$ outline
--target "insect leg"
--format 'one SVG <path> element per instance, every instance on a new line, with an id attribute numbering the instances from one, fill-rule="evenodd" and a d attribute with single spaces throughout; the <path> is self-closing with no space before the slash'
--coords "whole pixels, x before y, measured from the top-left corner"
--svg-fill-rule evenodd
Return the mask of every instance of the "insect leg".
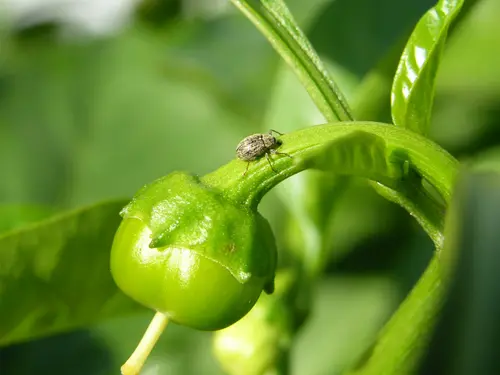
<path id="1" fill-rule="evenodd" d="M 266 158 L 272 170 L 276 173 L 278 173 L 274 168 L 271 162 L 272 158 L 271 160 L 269 152 L 266 152 Z"/>
<path id="2" fill-rule="evenodd" d="M 245 176 L 248 170 L 250 163 L 251 162 L 247 162 L 247 164 L 244 174 L 243 172 L 243 176 Z"/>
<path id="3" fill-rule="evenodd" d="M 272 154 L 282 155 L 286 156 L 290 158 L 294 158 L 292 156 L 286 153 L 281 152 L 277 151 L 274 149 L 273 148 L 270 152 L 274 153 Z"/>

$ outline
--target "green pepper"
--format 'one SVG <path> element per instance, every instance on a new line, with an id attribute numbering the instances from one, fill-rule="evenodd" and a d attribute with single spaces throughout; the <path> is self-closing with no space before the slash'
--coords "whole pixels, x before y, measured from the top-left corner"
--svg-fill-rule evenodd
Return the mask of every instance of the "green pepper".
<path id="1" fill-rule="evenodd" d="M 166 315 L 171 321 L 200 330 L 215 330 L 224 328 L 239 320 L 253 307 L 263 290 L 269 293 L 273 292 L 277 253 L 273 234 L 267 221 L 255 210 L 225 197 L 221 192 L 203 183 L 195 176 L 178 171 L 157 180 L 141 189 L 133 199 L 121 212 L 123 220 L 116 234 L 111 253 L 111 272 L 116 283 L 125 293 L 138 302 Z"/>

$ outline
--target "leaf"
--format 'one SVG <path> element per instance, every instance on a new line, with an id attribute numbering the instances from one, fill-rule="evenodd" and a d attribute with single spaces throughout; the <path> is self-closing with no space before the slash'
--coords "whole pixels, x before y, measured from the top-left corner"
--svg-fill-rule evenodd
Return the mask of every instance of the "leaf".
<path id="1" fill-rule="evenodd" d="M 500 218 L 500 173 L 468 173 L 460 177 L 447 224 L 447 240 L 442 259 L 451 277 L 444 307 L 426 354 L 418 373 L 422 375 L 445 374 L 461 375 L 476 374 L 500 374 L 500 364 L 497 347 L 500 341 L 500 275 L 498 271 L 500 264 L 500 253 L 498 247 L 500 236 L 498 225 Z"/>
<path id="2" fill-rule="evenodd" d="M 52 208 L 44 206 L 34 205 L 0 205 L 0 233 L 8 231 L 28 224 L 34 222 L 39 221 L 51 215 L 54 211 Z"/>
<path id="3" fill-rule="evenodd" d="M 138 311 L 140 307 L 120 292 L 113 282 L 109 269 L 109 255 L 113 237 L 120 221 L 119 210 L 125 205 L 125 201 L 113 201 L 92 206 L 58 215 L 46 220 L 0 237 L 0 345 L 5 345 L 75 328 L 95 323 L 104 319 Z"/>
<path id="4" fill-rule="evenodd" d="M 442 53 L 450 24 L 458 14 L 463 4 L 463 0 L 440 0 L 436 6 L 432 8 L 421 18 L 409 39 L 404 50 L 395 75 L 391 96 L 392 116 L 394 124 L 411 130 L 424 135 L 428 132 L 434 96 L 436 74 L 440 63 Z"/>
<path id="5" fill-rule="evenodd" d="M 348 121 L 353 119 L 348 104 L 342 93 L 327 72 L 321 61 L 306 37 L 296 23 L 283 0 L 232 0 L 233 4 L 241 10 L 260 30 L 281 56 L 294 71 L 327 121 Z"/>

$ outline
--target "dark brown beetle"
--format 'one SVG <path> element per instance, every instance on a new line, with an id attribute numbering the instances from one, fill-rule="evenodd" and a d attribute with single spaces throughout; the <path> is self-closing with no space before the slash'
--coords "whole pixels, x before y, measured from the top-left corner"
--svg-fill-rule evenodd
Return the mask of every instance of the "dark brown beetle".
<path id="1" fill-rule="evenodd" d="M 283 134 L 271 129 L 268 134 L 253 134 L 243 139 L 238 145 L 236 149 L 236 154 L 239 159 L 248 162 L 247 167 L 243 175 L 246 175 L 250 162 L 256 160 L 265 155 L 268 162 L 272 170 L 277 173 L 277 172 L 272 165 L 270 155 L 271 153 L 291 157 L 290 155 L 276 151 L 282 144 L 282 141 L 273 136 L 273 132 L 283 136 Z"/>

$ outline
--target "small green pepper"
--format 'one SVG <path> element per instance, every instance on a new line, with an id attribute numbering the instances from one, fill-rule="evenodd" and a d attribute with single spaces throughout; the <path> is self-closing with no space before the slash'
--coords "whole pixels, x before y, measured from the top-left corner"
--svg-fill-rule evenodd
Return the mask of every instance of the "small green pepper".
<path id="1" fill-rule="evenodd" d="M 212 346 L 215 357 L 226 374 L 231 375 L 256 375 L 280 373 L 279 369 L 287 366 L 289 352 L 291 348 L 293 336 L 303 321 L 303 310 L 297 308 L 299 290 L 304 286 L 298 274 L 291 269 L 277 271 L 276 279 L 276 291 L 271 295 L 261 295 L 255 306 L 247 315 L 230 327 L 214 332 Z"/>
<path id="2" fill-rule="evenodd" d="M 204 184 L 196 177 L 185 173 L 175 172 L 144 187 L 122 211 L 123 220 L 116 234 L 111 253 L 111 272 L 116 283 L 127 295 L 139 302 L 166 315 L 171 321 L 201 330 L 217 330 L 227 327 L 242 318 L 254 305 L 263 290 L 269 293 L 273 292 L 277 253 L 274 238 L 268 222 L 255 210 L 227 198 L 219 191 Z"/>

